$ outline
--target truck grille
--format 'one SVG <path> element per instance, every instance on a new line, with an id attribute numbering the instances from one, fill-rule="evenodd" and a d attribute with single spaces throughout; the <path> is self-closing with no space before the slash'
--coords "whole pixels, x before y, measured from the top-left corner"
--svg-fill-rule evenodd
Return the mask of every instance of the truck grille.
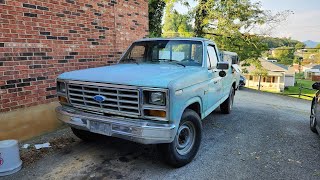
<path id="1" fill-rule="evenodd" d="M 114 85 L 116 86 L 106 84 L 94 83 L 86 84 L 68 83 L 68 95 L 70 103 L 74 106 L 80 108 L 86 109 L 91 111 L 102 112 L 113 114 L 128 115 L 140 115 L 139 100 L 139 91 L 136 89 L 132 89 L 132 87 L 126 89 L 126 86 L 122 86 Z M 106 100 L 102 102 L 95 101 L 93 97 L 97 95 L 101 95 L 106 97 Z"/>

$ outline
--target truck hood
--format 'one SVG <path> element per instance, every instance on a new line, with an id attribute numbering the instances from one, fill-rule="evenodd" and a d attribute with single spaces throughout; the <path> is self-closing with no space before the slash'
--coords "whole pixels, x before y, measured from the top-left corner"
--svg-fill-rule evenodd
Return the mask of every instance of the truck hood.
<path id="1" fill-rule="evenodd" d="M 197 76 L 196 74 L 205 72 L 202 67 L 190 66 L 184 67 L 179 65 L 173 64 L 118 64 L 116 65 L 106 66 L 97 68 L 93 68 L 87 69 L 68 72 L 62 74 L 58 77 L 59 79 L 70 80 L 97 82 L 115 84 L 149 87 L 165 88 L 169 88 L 170 84 L 175 89 L 181 89 L 185 87 L 185 86 L 189 86 L 203 80 L 194 77 L 204 77 L 205 76 Z M 193 77 L 188 79 L 192 81 L 189 81 L 184 80 L 188 77 Z M 176 84 L 171 82 L 176 81 Z M 175 87 L 178 85 L 180 87 Z"/>

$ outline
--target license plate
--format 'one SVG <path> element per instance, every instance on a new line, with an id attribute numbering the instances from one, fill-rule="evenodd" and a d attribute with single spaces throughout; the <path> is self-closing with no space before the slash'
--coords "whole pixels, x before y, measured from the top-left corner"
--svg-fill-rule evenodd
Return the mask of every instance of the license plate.
<path id="1" fill-rule="evenodd" d="M 110 136 L 111 134 L 111 125 L 107 123 L 100 122 L 94 121 L 90 121 L 90 131 L 96 133 L 102 134 Z"/>

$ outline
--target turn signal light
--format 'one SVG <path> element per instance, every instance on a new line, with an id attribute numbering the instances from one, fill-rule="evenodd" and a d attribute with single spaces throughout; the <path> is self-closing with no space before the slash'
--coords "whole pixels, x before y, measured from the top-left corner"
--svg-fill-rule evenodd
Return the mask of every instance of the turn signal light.
<path id="1" fill-rule="evenodd" d="M 144 110 L 144 114 L 147 116 L 152 116 L 161 117 L 165 118 L 166 116 L 166 111 L 160 110 Z"/>
<path id="2" fill-rule="evenodd" d="M 68 102 L 67 98 L 62 96 L 58 96 L 58 99 L 60 103 L 68 103 Z"/>

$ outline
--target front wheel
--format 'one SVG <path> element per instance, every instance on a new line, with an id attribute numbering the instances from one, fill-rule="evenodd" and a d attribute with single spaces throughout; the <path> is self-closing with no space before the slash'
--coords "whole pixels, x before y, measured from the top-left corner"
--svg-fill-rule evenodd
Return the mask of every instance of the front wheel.
<path id="1" fill-rule="evenodd" d="M 233 106 L 234 98 L 235 91 L 233 87 L 231 87 L 230 91 L 229 96 L 220 106 L 221 112 L 225 114 L 230 114 Z"/>
<path id="2" fill-rule="evenodd" d="M 160 144 L 159 146 L 162 153 L 167 163 L 175 167 L 181 167 L 191 162 L 197 153 L 201 142 L 202 134 L 202 129 L 201 120 L 199 116 L 194 110 L 186 109 L 182 116 L 182 118 L 176 135 L 174 141 L 168 144 Z"/>
<path id="3" fill-rule="evenodd" d="M 310 122 L 310 128 L 312 132 L 317 133 L 318 133 L 316 127 L 317 126 L 316 119 L 316 101 L 315 103 L 313 100 L 311 109 Z"/>

